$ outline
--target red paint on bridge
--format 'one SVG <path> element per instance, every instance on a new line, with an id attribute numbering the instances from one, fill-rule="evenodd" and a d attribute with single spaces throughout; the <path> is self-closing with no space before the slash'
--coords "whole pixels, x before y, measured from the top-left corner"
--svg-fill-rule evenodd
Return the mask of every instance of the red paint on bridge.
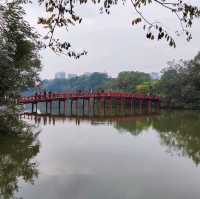
<path id="1" fill-rule="evenodd" d="M 156 102 L 160 103 L 160 97 L 156 96 L 149 96 L 142 94 L 133 93 L 113 92 L 92 92 L 94 93 L 88 92 L 64 92 L 62 93 L 55 93 L 39 94 L 32 96 L 25 97 L 21 97 L 18 102 L 20 104 L 35 104 L 41 102 L 61 101 L 69 100 L 88 99 L 125 99 L 138 100 L 145 101 Z"/>

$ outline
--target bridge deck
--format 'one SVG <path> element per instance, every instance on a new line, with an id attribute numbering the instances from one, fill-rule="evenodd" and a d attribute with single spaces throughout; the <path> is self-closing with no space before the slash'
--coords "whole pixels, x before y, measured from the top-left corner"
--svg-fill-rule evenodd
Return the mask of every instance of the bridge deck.
<path id="1" fill-rule="evenodd" d="M 20 103 L 18 104 L 25 104 L 42 102 L 55 101 L 62 101 L 70 99 L 70 100 L 87 99 L 93 99 L 91 98 L 100 99 L 102 98 L 107 99 L 128 99 L 132 99 L 148 101 L 160 101 L 160 97 L 154 96 L 149 96 L 142 94 L 131 93 L 113 92 L 102 92 L 104 93 L 97 92 L 93 93 L 87 92 L 64 92 L 62 93 L 54 93 L 48 94 L 50 93 L 44 94 L 40 94 L 32 96 L 25 97 L 21 97 L 18 102 Z"/>

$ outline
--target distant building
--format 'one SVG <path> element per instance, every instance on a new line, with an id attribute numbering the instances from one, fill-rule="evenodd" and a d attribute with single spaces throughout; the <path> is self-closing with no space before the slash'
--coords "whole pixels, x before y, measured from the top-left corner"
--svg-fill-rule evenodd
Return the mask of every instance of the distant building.
<path id="1" fill-rule="evenodd" d="M 55 79 L 65 79 L 66 75 L 65 72 L 57 72 L 55 75 Z"/>
<path id="2" fill-rule="evenodd" d="M 78 76 L 75 74 L 68 74 L 67 78 L 68 77 L 70 79 Z"/>
<path id="3" fill-rule="evenodd" d="M 155 72 L 154 72 L 150 73 L 150 75 L 151 79 L 155 80 L 159 80 L 160 78 L 160 74 Z"/>

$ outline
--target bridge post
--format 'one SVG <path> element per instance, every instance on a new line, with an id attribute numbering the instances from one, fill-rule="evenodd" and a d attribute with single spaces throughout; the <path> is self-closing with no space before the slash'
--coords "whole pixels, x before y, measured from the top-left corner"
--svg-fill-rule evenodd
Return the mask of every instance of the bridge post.
<path id="1" fill-rule="evenodd" d="M 99 101 L 100 105 L 100 115 L 103 111 L 103 97 L 100 97 Z"/>
<path id="2" fill-rule="evenodd" d="M 128 100 L 128 107 L 129 111 L 128 114 L 131 115 L 132 113 L 132 98 L 129 97 Z"/>
<path id="3" fill-rule="evenodd" d="M 34 111 L 34 103 L 31 104 L 32 108 L 31 106 L 32 114 Z"/>
<path id="4" fill-rule="evenodd" d="M 127 96 L 125 99 L 125 115 L 127 116 L 129 112 L 129 98 Z"/>
<path id="5" fill-rule="evenodd" d="M 99 102 L 99 98 L 97 97 L 95 102 L 96 106 L 97 116 L 99 112 L 99 107 L 100 109 L 99 104 L 100 106 Z"/>
<path id="6" fill-rule="evenodd" d="M 93 115 L 95 115 L 95 96 L 93 99 Z"/>
<path id="7" fill-rule="evenodd" d="M 120 108 L 122 110 L 120 110 L 122 114 L 124 110 L 123 98 L 121 96 L 120 101 Z"/>
<path id="8" fill-rule="evenodd" d="M 52 101 L 50 101 L 50 114 L 52 114 Z"/>
<path id="9" fill-rule="evenodd" d="M 158 103 L 157 107 L 158 105 L 158 112 L 160 112 L 160 100 L 157 100 L 157 105 Z"/>
<path id="10" fill-rule="evenodd" d="M 36 103 L 36 114 L 37 112 L 37 101 Z"/>
<path id="11" fill-rule="evenodd" d="M 124 106 L 124 109 L 123 110 L 126 116 L 127 114 L 127 98 L 125 96 L 124 100 L 124 104 L 123 102 Z"/>
<path id="12" fill-rule="evenodd" d="M 83 97 L 82 110 L 83 115 L 84 117 L 85 109 L 85 99 Z"/>
<path id="13" fill-rule="evenodd" d="M 87 105 L 88 117 L 90 113 L 90 98 L 88 98 L 87 101 Z"/>
<path id="14" fill-rule="evenodd" d="M 103 105 L 104 117 L 106 113 L 106 98 L 104 96 L 103 101 Z"/>
<path id="15" fill-rule="evenodd" d="M 66 106 L 66 100 L 64 98 L 63 105 L 64 103 L 64 108 L 63 113 L 65 116 Z"/>
<path id="16" fill-rule="evenodd" d="M 131 107 L 131 115 L 133 112 L 133 98 L 130 99 Z"/>
<path id="17" fill-rule="evenodd" d="M 139 112 L 142 113 L 143 105 L 143 100 L 141 98 L 139 101 Z"/>
<path id="18" fill-rule="evenodd" d="M 76 99 L 75 107 L 76 111 L 76 115 L 78 115 L 78 99 Z"/>
<path id="19" fill-rule="evenodd" d="M 135 100 L 136 99 L 132 98 L 132 103 L 133 113 L 135 113 Z"/>
<path id="20" fill-rule="evenodd" d="M 112 97 L 110 97 L 109 102 L 110 108 L 109 106 L 110 110 L 111 115 L 112 113 Z"/>
<path id="21" fill-rule="evenodd" d="M 60 113 L 61 101 L 59 99 L 58 104 L 59 102 L 58 106 L 59 104 L 58 110 L 59 108 L 59 115 Z"/>
<path id="22" fill-rule="evenodd" d="M 44 102 L 46 103 L 46 113 L 48 113 L 48 101 Z"/>
<path id="23" fill-rule="evenodd" d="M 148 113 L 151 113 L 152 107 L 152 101 L 150 100 L 147 101 L 148 105 Z"/>
<path id="24" fill-rule="evenodd" d="M 73 99 L 71 99 L 70 102 L 70 107 L 71 117 L 73 113 Z"/>

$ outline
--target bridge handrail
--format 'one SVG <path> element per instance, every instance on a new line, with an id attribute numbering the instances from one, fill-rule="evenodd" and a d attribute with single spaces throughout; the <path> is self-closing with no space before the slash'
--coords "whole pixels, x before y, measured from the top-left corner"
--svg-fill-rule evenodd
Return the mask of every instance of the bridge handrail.
<path id="1" fill-rule="evenodd" d="M 30 102 L 38 101 L 55 100 L 59 99 L 78 98 L 92 98 L 107 97 L 128 98 L 133 98 L 143 100 L 160 100 L 160 97 L 158 96 L 149 96 L 139 93 L 134 93 L 116 92 L 63 92 L 59 93 L 54 93 L 48 94 L 50 93 L 44 94 L 37 94 L 37 95 L 21 97 L 19 100 L 19 103 L 23 103 Z"/>

